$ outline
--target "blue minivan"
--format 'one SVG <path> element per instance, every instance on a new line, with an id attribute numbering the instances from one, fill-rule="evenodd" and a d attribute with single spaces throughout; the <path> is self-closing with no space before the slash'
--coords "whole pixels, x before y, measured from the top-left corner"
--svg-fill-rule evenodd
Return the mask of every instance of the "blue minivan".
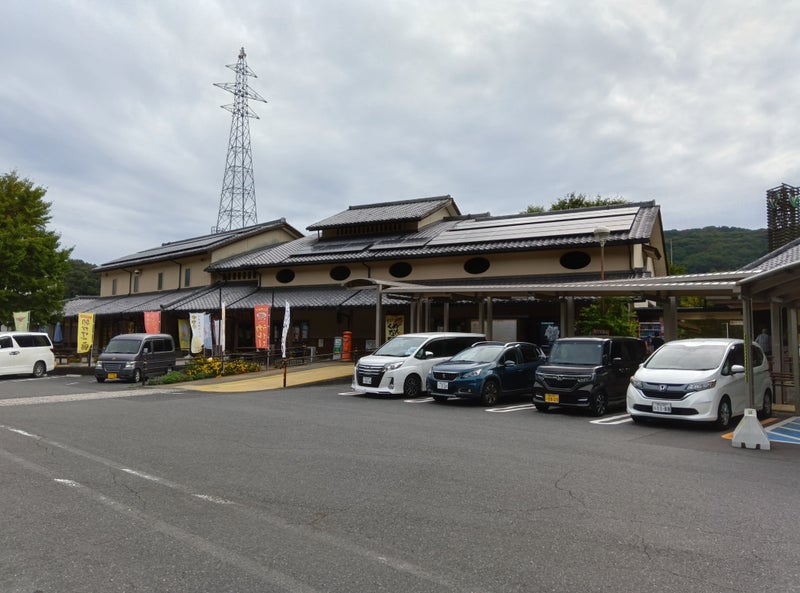
<path id="1" fill-rule="evenodd" d="M 525 342 L 514 342 L 508 343 L 488 341 L 477 343 L 453 356 L 450 360 L 434 365 L 427 376 L 427 390 L 436 402 L 446 402 L 449 398 L 477 399 L 486 405 L 495 405 L 503 395 L 531 395 L 536 368 L 546 360 L 546 356 L 537 345 Z"/>

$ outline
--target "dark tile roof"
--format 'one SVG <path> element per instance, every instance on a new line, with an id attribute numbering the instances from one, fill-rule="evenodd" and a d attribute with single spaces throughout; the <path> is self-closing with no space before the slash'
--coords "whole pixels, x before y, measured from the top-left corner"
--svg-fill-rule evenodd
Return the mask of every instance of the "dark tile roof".
<path id="1" fill-rule="evenodd" d="M 369 261 L 455 255 L 477 255 L 537 249 L 555 249 L 587 247 L 598 244 L 592 231 L 603 225 L 611 231 L 607 244 L 649 242 L 661 210 L 653 201 L 583 209 L 505 216 L 460 216 L 433 223 L 418 232 L 330 239 L 309 236 L 277 246 L 264 248 L 218 261 L 208 267 L 208 271 L 218 271 L 324 263 Z"/>
<path id="2" fill-rule="evenodd" d="M 800 261 L 800 238 L 789 243 L 742 267 L 740 270 L 750 270 L 767 271 Z"/>
<path id="3" fill-rule="evenodd" d="M 376 291 L 371 289 L 356 290 L 336 285 L 321 286 L 260 288 L 244 285 L 223 285 L 197 289 L 114 297 L 78 297 L 65 302 L 64 317 L 74 317 L 81 313 L 94 313 L 98 315 L 116 315 L 149 311 L 196 312 L 219 310 L 223 301 L 227 310 L 252 310 L 256 304 L 269 304 L 282 309 L 288 301 L 292 307 L 307 309 L 339 307 L 375 307 L 377 302 Z M 384 295 L 382 301 L 383 305 L 406 304 L 406 299 Z"/>
<path id="4" fill-rule="evenodd" d="M 350 206 L 347 210 L 308 226 L 307 230 L 319 230 L 358 225 L 387 222 L 396 222 L 419 221 L 446 206 L 450 205 L 458 211 L 454 201 L 450 195 L 443 196 L 365 205 Z"/>
<path id="5" fill-rule="evenodd" d="M 164 243 L 158 247 L 131 254 L 102 264 L 94 269 L 95 272 L 111 269 L 134 266 L 177 258 L 206 253 L 233 242 L 274 229 L 283 227 L 291 234 L 297 237 L 303 237 L 301 233 L 288 224 L 285 219 L 279 219 L 239 229 L 205 235 L 178 241 Z"/>

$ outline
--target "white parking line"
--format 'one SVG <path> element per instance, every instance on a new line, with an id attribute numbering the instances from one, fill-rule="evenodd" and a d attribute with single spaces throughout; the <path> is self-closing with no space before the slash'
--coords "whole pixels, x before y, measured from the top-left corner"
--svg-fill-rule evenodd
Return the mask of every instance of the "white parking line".
<path id="1" fill-rule="evenodd" d="M 180 393 L 179 390 L 167 388 L 168 389 L 161 388 L 157 389 L 141 389 L 110 392 L 95 392 L 79 394 L 74 394 L 43 396 L 23 398 L 0 399 L 0 407 L 5 406 L 13 406 L 60 403 L 80 401 L 111 399 L 144 396 L 148 395 L 173 394 Z"/>
<path id="2" fill-rule="evenodd" d="M 632 418 L 626 413 L 621 415 L 613 416 L 602 418 L 595 420 L 589 422 L 593 424 L 610 425 L 624 424 L 622 423 L 632 422 Z"/>
<path id="3" fill-rule="evenodd" d="M 425 397 L 427 398 L 409 399 L 403 400 L 405 404 L 406 403 L 425 403 L 432 402 L 434 401 L 432 397 Z"/>
<path id="4" fill-rule="evenodd" d="M 484 411 L 488 412 L 498 412 L 496 413 L 514 412 L 528 410 L 532 409 L 534 407 L 533 404 L 520 404 L 514 405 L 507 406 L 500 408 L 489 408 Z"/>

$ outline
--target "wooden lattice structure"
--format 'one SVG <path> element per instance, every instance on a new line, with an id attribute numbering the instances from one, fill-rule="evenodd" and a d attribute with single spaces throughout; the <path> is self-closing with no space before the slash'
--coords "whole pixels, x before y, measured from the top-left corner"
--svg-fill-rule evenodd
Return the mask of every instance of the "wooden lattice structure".
<path id="1" fill-rule="evenodd" d="M 796 239 L 800 238 L 800 187 L 795 187 L 785 184 L 779 186 L 766 191 L 768 232 L 768 247 L 770 252 Z"/>

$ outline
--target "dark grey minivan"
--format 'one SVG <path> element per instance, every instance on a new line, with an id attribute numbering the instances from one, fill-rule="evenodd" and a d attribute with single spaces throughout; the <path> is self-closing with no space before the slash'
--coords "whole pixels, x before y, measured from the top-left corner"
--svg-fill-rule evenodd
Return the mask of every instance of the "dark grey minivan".
<path id="1" fill-rule="evenodd" d="M 140 382 L 146 377 L 164 374 L 174 369 L 176 365 L 176 353 L 173 337 L 167 334 L 155 334 L 133 333 L 114 336 L 99 357 L 95 369 L 95 376 L 98 382 L 102 383 L 107 379 L 111 380 L 116 379 L 135 382 Z"/>

